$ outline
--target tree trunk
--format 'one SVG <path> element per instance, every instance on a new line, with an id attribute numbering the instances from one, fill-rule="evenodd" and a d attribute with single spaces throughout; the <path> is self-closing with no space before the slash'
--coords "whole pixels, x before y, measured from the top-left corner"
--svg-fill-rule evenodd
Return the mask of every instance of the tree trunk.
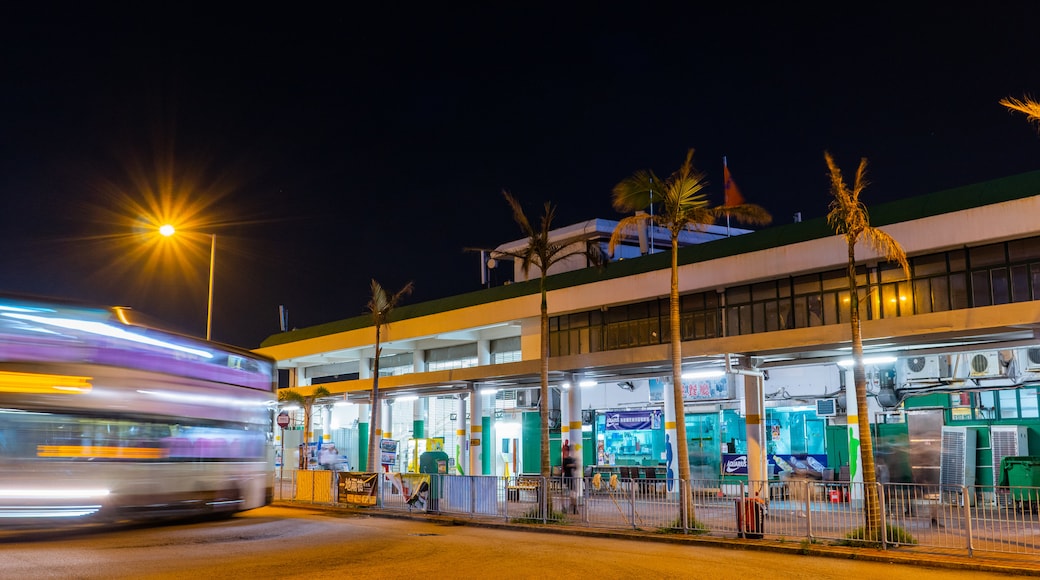
<path id="1" fill-rule="evenodd" d="M 692 525 L 694 521 L 689 453 L 686 433 L 685 412 L 682 384 L 682 366 L 679 291 L 677 255 L 678 245 L 678 231 L 673 231 L 671 237 L 671 274 L 670 297 L 670 334 L 672 369 L 672 383 L 676 423 L 676 441 L 679 477 L 680 481 L 680 509 L 681 525 Z"/>
<path id="2" fill-rule="evenodd" d="M 547 515 L 551 515 L 552 511 L 551 495 L 547 493 L 548 479 L 551 475 L 549 417 L 549 405 L 550 393 L 548 380 L 549 362 L 549 342 L 547 302 L 547 297 L 545 281 L 546 274 L 544 264 L 540 281 L 541 298 L 540 313 L 540 388 L 541 392 L 539 409 L 541 438 L 540 447 L 541 462 L 540 469 L 543 480 L 539 490 L 538 498 L 545 497 L 547 501 L 538 504 L 547 506 Z"/>
<path id="3" fill-rule="evenodd" d="M 863 347 L 860 320 L 859 299 L 856 280 L 855 255 L 855 239 L 848 244 L 848 268 L 847 272 L 850 294 L 850 319 L 852 335 L 853 372 L 856 398 L 856 409 L 859 429 L 861 464 L 863 475 L 865 506 L 865 539 L 880 539 L 881 520 L 879 495 L 877 490 L 875 464 L 868 411 L 866 381 L 863 359 Z"/>
<path id="4" fill-rule="evenodd" d="M 368 464 L 367 468 L 370 473 L 378 473 L 379 461 L 380 456 L 379 449 L 379 434 L 381 433 L 380 418 L 380 403 L 378 387 L 379 377 L 379 360 L 381 348 L 380 343 L 380 325 L 376 324 L 376 330 L 375 353 L 374 363 L 372 396 L 370 417 L 371 423 L 369 429 L 369 449 Z"/>

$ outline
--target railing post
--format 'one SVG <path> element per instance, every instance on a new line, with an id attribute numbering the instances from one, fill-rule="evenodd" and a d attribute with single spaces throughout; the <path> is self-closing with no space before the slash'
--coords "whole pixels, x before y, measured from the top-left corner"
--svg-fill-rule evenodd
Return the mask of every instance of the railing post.
<path id="1" fill-rule="evenodd" d="M 972 516 L 971 505 L 973 500 L 968 495 L 968 491 L 967 487 L 962 486 L 962 492 L 964 516 L 966 539 L 966 547 L 969 557 L 973 557 L 973 539 Z"/>
<path id="2" fill-rule="evenodd" d="M 803 491 L 806 503 L 804 507 L 806 516 L 806 537 L 811 543 L 813 535 L 813 516 L 811 508 L 811 491 L 808 487 L 811 485 L 809 481 L 798 481 L 796 482 L 807 486 Z"/>
<path id="3" fill-rule="evenodd" d="M 636 512 L 635 508 L 636 494 L 636 483 L 635 478 L 629 478 L 629 492 L 630 522 L 633 529 L 637 529 L 636 522 Z"/>
<path id="4" fill-rule="evenodd" d="M 881 528 L 880 530 L 883 550 L 887 550 L 888 542 L 887 533 L 888 529 L 887 522 L 887 502 L 885 496 L 885 484 L 879 482 L 875 482 L 880 513 L 880 522 Z"/>

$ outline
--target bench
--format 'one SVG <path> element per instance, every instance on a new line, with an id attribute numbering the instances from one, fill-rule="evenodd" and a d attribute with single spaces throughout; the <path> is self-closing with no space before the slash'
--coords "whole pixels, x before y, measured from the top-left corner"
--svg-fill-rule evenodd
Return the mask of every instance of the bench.
<path id="1" fill-rule="evenodd" d="M 521 492 L 537 492 L 539 485 L 539 480 L 519 477 L 513 483 L 507 484 L 506 488 L 508 501 L 520 501 Z"/>

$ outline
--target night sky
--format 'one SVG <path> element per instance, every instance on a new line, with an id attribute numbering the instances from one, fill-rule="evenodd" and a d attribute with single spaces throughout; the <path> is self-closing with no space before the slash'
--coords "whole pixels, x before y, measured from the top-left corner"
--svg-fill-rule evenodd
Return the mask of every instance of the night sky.
<path id="1" fill-rule="evenodd" d="M 746 199 L 770 209 L 777 224 L 824 215 L 829 198 L 823 152 L 829 149 L 850 175 L 861 157 L 868 157 L 872 184 L 863 197 L 869 205 L 1039 169 L 1040 141 L 1036 128 L 997 104 L 1002 97 L 1040 96 L 1040 7 L 1032 1 L 885 10 L 839 2 L 830 10 L 811 10 L 782 2 L 767 8 L 736 3 L 698 3 L 576 8 L 526 3 L 380 3 L 384 8 L 170 2 L 110 4 L 81 3 L 5 9 L 0 66 L 0 290 L 131 306 L 191 335 L 205 332 L 209 238 L 184 236 L 176 253 L 147 230 L 155 213 L 191 213 L 186 229 L 217 236 L 213 339 L 251 348 L 278 331 L 278 305 L 288 307 L 290 327 L 304 327 L 363 314 L 373 277 L 391 291 L 414 280 L 410 304 L 480 289 L 478 256 L 463 248 L 490 247 L 521 237 L 500 191 L 510 190 L 536 219 L 545 200 L 558 204 L 558 227 L 592 218 L 618 218 L 610 204 L 611 186 L 640 168 L 668 175 L 694 147 L 696 165 L 708 174 L 713 201 L 721 204 L 722 156 Z"/>

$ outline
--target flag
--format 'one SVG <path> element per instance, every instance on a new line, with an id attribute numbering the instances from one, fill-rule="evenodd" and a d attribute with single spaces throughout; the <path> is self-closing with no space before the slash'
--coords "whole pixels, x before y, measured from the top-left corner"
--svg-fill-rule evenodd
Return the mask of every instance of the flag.
<path id="1" fill-rule="evenodd" d="M 732 179 L 725 158 L 724 159 L 724 206 L 729 207 L 741 205 L 744 203 L 744 199 L 736 185 Z"/>

